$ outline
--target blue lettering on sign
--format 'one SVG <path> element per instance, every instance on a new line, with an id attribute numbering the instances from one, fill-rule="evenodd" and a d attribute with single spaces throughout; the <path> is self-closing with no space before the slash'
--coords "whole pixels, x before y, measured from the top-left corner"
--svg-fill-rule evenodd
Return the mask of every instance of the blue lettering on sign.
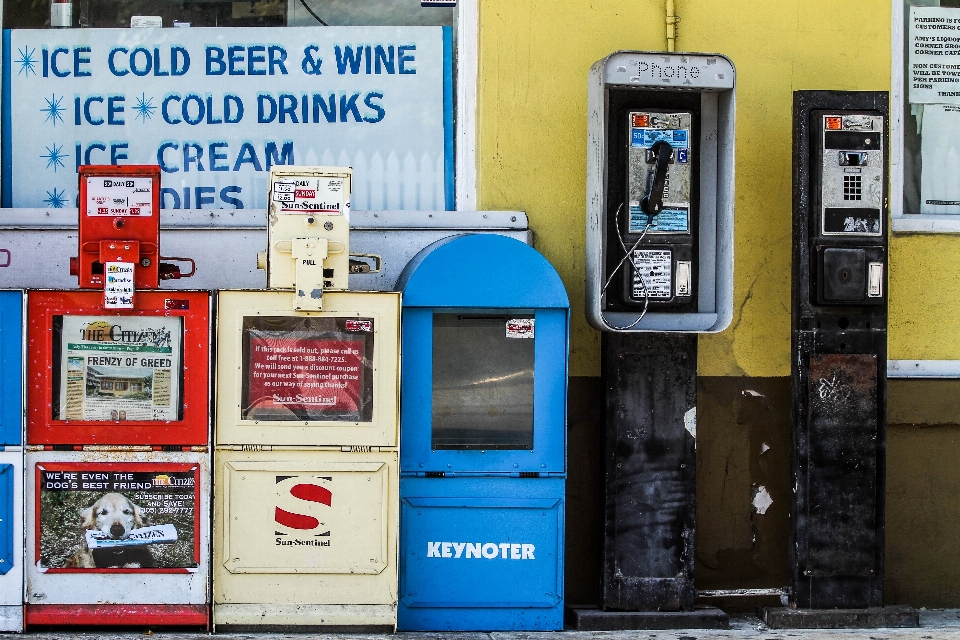
<path id="1" fill-rule="evenodd" d="M 173 140 L 165 140 L 157 147 L 156 162 L 164 173 L 190 172 L 191 170 L 199 172 L 212 171 L 240 171 L 246 164 L 258 172 L 270 169 L 273 165 L 295 165 L 294 143 L 290 140 L 283 141 L 280 145 L 275 141 L 265 141 L 261 157 L 251 141 L 245 141 L 241 144 L 231 168 L 230 161 L 230 142 L 223 140 L 209 141 L 205 149 L 199 141 L 183 141 L 182 144 Z M 203 164 L 205 154 L 207 163 Z M 264 163 L 259 159 L 264 157 Z M 126 148 L 125 142 L 122 148 Z"/>
<path id="2" fill-rule="evenodd" d="M 282 47 L 277 45 L 258 45 L 228 46 L 226 53 L 222 47 L 211 45 L 205 46 L 205 70 L 207 76 L 232 75 L 288 75 L 285 64 L 288 52 Z M 266 68 L 256 66 L 266 62 Z"/>
<path id="3" fill-rule="evenodd" d="M 288 165 L 333 151 L 354 155 L 352 145 L 339 140 L 354 138 L 355 127 L 386 122 L 372 139 L 357 141 L 356 161 L 381 162 L 374 151 L 396 144 L 397 136 L 415 135 L 419 170 L 402 174 L 401 182 L 422 183 L 429 196 L 424 206 L 436 206 L 443 197 L 449 162 L 437 126 L 427 126 L 406 109 L 410 103 L 431 113 L 431 122 L 441 122 L 444 106 L 432 81 L 446 70 L 449 32 L 429 37 L 399 29 L 305 31 L 279 44 L 269 30 L 254 31 L 248 42 L 227 33 L 176 33 L 169 37 L 129 37 L 127 30 L 108 30 L 78 41 L 66 32 L 41 36 L 19 33 L 11 36 L 23 59 L 21 73 L 13 78 L 15 102 L 13 122 L 14 158 L 40 125 L 53 137 L 54 149 L 74 147 L 75 165 L 156 162 L 164 174 L 177 174 L 179 185 L 163 189 L 163 207 L 242 207 L 260 196 L 255 176 L 277 165 Z M 39 176 L 48 195 L 67 184 L 56 170 L 57 162 L 45 160 L 39 171 L 19 169 L 9 189 L 13 199 L 36 200 Z M 394 181 L 393 168 L 371 170 L 373 181 Z M 278 76 L 276 86 L 267 87 L 253 76 Z M 419 195 L 412 200 L 401 191 L 402 206 L 421 206 Z M 380 77 L 411 75 L 395 86 Z M 27 83 L 31 75 L 44 82 Z"/>
<path id="4" fill-rule="evenodd" d="M 338 75 L 348 74 L 355 75 L 360 74 L 361 70 L 366 74 L 417 74 L 414 67 L 416 45 L 381 45 L 372 46 L 368 45 L 359 45 L 355 47 L 350 45 L 335 45 L 334 49 Z M 308 65 L 313 63 L 312 55 L 306 51 L 303 64 L 305 73 L 319 74 L 319 63 L 308 71 Z"/>
<path id="5" fill-rule="evenodd" d="M 677 130 L 673 130 L 642 128 L 632 128 L 631 146 L 637 148 L 650 148 L 657 142 L 663 140 L 667 141 L 673 148 L 684 148 L 688 147 L 688 130 L 683 129 Z"/>
<path id="6" fill-rule="evenodd" d="M 216 187 L 208 186 L 199 186 L 195 187 L 184 187 L 182 197 L 180 192 L 173 188 L 161 187 L 161 209 L 172 209 L 191 208 L 191 195 L 193 196 L 192 201 L 199 207 L 208 204 L 215 204 L 217 200 L 203 194 L 216 193 Z M 235 185 L 229 185 L 220 189 L 219 194 L 220 202 L 224 205 L 228 205 L 238 209 L 245 208 L 241 199 L 232 196 L 242 194 L 242 187 Z"/>

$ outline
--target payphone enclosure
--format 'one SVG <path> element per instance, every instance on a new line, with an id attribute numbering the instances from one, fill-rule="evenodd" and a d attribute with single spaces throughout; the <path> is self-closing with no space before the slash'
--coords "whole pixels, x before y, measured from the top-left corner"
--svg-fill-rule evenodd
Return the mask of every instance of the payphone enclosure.
<path id="1" fill-rule="evenodd" d="M 590 70 L 588 102 L 586 313 L 589 324 L 601 331 L 649 331 L 718 332 L 728 327 L 733 315 L 733 180 L 735 99 L 735 70 L 730 59 L 718 54 L 619 51 L 596 63 Z"/>
<path id="2" fill-rule="evenodd" d="M 857 609 L 883 606 L 887 332 L 887 268 L 888 96 L 887 92 L 799 91 L 794 93 L 793 303 L 792 308 L 792 482 L 795 488 L 791 505 L 790 602 L 800 609 Z"/>

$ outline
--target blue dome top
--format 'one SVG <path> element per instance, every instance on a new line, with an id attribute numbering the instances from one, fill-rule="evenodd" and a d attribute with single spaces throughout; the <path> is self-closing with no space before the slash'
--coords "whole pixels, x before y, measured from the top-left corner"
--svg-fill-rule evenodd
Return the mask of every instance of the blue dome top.
<path id="1" fill-rule="evenodd" d="M 569 301 L 563 284 L 555 269 L 539 252 L 518 240 L 498 234 L 470 234 L 454 236 L 437 241 L 420 251 L 406 266 L 397 283 L 396 289 L 403 293 L 403 307 L 506 308 L 569 308 Z"/>

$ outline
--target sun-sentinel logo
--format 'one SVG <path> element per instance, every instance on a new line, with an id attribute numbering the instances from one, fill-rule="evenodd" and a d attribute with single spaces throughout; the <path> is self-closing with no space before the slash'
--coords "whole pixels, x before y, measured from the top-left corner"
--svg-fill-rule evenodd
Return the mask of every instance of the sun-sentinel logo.
<path id="1" fill-rule="evenodd" d="M 427 558 L 443 558 L 490 559 L 535 560 L 535 545 L 526 543 L 499 543 L 427 542 Z"/>
<path id="2" fill-rule="evenodd" d="M 275 532 L 277 546 L 308 546 L 331 547 L 330 530 L 322 521 L 324 509 L 332 507 L 332 491 L 326 486 L 333 481 L 331 477 L 276 476 L 277 505 L 275 509 L 275 522 L 279 526 Z"/>

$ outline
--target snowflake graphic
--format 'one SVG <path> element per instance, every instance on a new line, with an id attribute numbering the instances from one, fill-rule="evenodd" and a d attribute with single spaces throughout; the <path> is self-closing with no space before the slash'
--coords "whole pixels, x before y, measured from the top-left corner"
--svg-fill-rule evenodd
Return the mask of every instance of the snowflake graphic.
<path id="1" fill-rule="evenodd" d="M 39 157 L 47 159 L 46 169 L 53 167 L 55 173 L 58 167 L 65 168 L 64 158 L 66 158 L 67 154 L 63 152 L 63 145 L 58 146 L 54 142 L 52 145 L 46 147 L 47 154 Z"/>
<path id="2" fill-rule="evenodd" d="M 65 190 L 61 190 L 59 191 L 54 187 L 52 191 L 47 191 L 46 193 L 48 197 L 42 201 L 52 208 L 64 208 L 67 202 L 65 195 Z"/>
<path id="3" fill-rule="evenodd" d="M 140 118 L 145 125 L 146 119 L 152 118 L 153 113 L 157 107 L 152 104 L 152 97 L 148 99 L 143 93 L 134 106 L 134 110 L 136 114 L 135 118 Z"/>
<path id="4" fill-rule="evenodd" d="M 22 73 L 28 77 L 30 73 L 36 74 L 36 70 L 34 65 L 39 61 L 33 57 L 36 51 L 36 48 L 31 49 L 25 46 L 23 48 L 18 50 L 20 57 L 16 62 L 20 65 L 18 76 Z"/>
<path id="5" fill-rule="evenodd" d="M 45 122 L 51 122 L 55 126 L 58 120 L 64 122 L 62 114 L 66 109 L 60 105 L 63 100 L 62 96 L 58 98 L 53 93 L 50 99 L 44 98 L 47 106 L 41 109 L 41 112 L 46 114 Z"/>

